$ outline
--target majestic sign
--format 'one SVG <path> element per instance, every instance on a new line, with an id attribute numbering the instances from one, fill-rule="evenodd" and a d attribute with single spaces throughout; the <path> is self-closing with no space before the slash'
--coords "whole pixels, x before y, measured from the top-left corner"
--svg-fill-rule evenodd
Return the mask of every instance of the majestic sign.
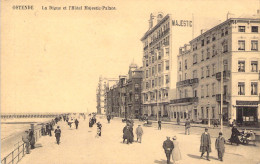
<path id="1" fill-rule="evenodd" d="M 192 27 L 192 21 L 188 20 L 172 20 L 172 25 L 175 26 L 188 27 Z"/>

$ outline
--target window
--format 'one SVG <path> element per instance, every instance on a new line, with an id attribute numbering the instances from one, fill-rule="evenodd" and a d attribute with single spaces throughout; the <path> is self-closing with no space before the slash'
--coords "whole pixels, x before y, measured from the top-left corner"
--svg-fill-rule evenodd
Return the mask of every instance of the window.
<path id="1" fill-rule="evenodd" d="M 217 54 L 217 52 L 215 48 L 215 45 L 213 45 L 212 48 L 212 57 L 216 56 Z"/>
<path id="2" fill-rule="evenodd" d="M 139 95 L 137 94 L 135 94 L 135 101 L 138 101 L 139 99 Z"/>
<path id="3" fill-rule="evenodd" d="M 152 63 L 154 63 L 154 56 L 152 56 Z"/>
<path id="4" fill-rule="evenodd" d="M 150 88 L 149 87 L 149 82 L 146 82 L 146 89 Z"/>
<path id="5" fill-rule="evenodd" d="M 258 61 L 251 61 L 251 72 L 258 72 Z"/>
<path id="6" fill-rule="evenodd" d="M 207 44 L 211 43 L 210 42 L 210 37 L 207 37 Z"/>
<path id="7" fill-rule="evenodd" d="M 137 82 L 135 85 L 135 89 L 137 92 L 139 88 L 139 84 Z"/>
<path id="8" fill-rule="evenodd" d="M 165 52 L 168 57 L 169 55 L 169 48 L 166 48 L 165 51 L 167 52 Z"/>
<path id="9" fill-rule="evenodd" d="M 222 45 L 222 47 L 223 53 L 228 52 L 228 44 L 226 40 Z"/>
<path id="10" fill-rule="evenodd" d="M 201 71 L 201 79 L 204 78 L 204 68 L 202 66 Z"/>
<path id="11" fill-rule="evenodd" d="M 228 35 L 228 28 L 226 26 L 225 31 L 225 35 Z"/>
<path id="12" fill-rule="evenodd" d="M 147 59 L 146 61 L 146 67 L 148 67 L 149 66 L 148 61 Z"/>
<path id="13" fill-rule="evenodd" d="M 193 97 L 197 97 L 197 90 L 195 88 L 193 91 Z"/>
<path id="14" fill-rule="evenodd" d="M 156 66 L 155 64 L 154 69 L 155 74 L 157 74 L 157 64 Z"/>
<path id="15" fill-rule="evenodd" d="M 245 26 L 239 26 L 238 28 L 238 32 L 245 32 Z"/>
<path id="16" fill-rule="evenodd" d="M 165 62 L 166 68 L 165 66 L 166 70 L 169 70 L 169 61 L 167 61 Z"/>
<path id="17" fill-rule="evenodd" d="M 243 40 L 239 40 L 238 43 L 238 50 L 245 50 L 245 41 Z"/>
<path id="18" fill-rule="evenodd" d="M 159 52 L 158 59 L 159 61 L 161 58 L 161 52 Z"/>
<path id="19" fill-rule="evenodd" d="M 240 61 L 242 60 L 238 61 L 238 72 L 245 72 L 245 61 Z"/>
<path id="20" fill-rule="evenodd" d="M 182 67 L 181 66 L 181 62 L 179 62 L 179 71 L 183 70 L 181 69 Z"/>
<path id="21" fill-rule="evenodd" d="M 154 67 L 152 67 L 152 76 L 154 76 L 155 72 Z"/>
<path id="22" fill-rule="evenodd" d="M 184 80 L 187 80 L 187 73 L 185 73 L 184 76 Z"/>
<path id="23" fill-rule="evenodd" d="M 204 118 L 204 109 L 205 108 L 201 107 L 201 117 Z"/>
<path id="24" fill-rule="evenodd" d="M 155 84 L 154 85 L 154 80 L 152 80 L 152 88 L 154 88 Z"/>
<path id="25" fill-rule="evenodd" d="M 165 81 L 167 85 L 169 82 L 169 76 L 167 75 L 165 75 Z"/>
<path id="26" fill-rule="evenodd" d="M 212 97 L 215 96 L 216 92 L 215 94 L 215 83 L 212 83 Z"/>
<path id="27" fill-rule="evenodd" d="M 161 77 L 159 77 L 158 80 L 158 86 L 161 86 Z"/>
<path id="28" fill-rule="evenodd" d="M 210 67 L 208 66 L 206 66 L 206 77 L 209 77 L 210 75 Z"/>
<path id="29" fill-rule="evenodd" d="M 155 88 L 157 85 L 157 78 L 155 78 Z"/>
<path id="30" fill-rule="evenodd" d="M 186 88 L 184 91 L 184 95 L 185 97 L 183 98 L 187 98 L 188 96 L 188 90 Z"/>
<path id="31" fill-rule="evenodd" d="M 194 54 L 193 57 L 193 64 L 196 64 L 197 62 L 197 54 Z"/>
<path id="32" fill-rule="evenodd" d="M 151 57 L 149 57 L 149 64 L 151 64 Z"/>
<path id="33" fill-rule="evenodd" d="M 251 82 L 251 95 L 257 95 L 258 94 L 257 91 L 257 82 Z"/>
<path id="34" fill-rule="evenodd" d="M 151 77 L 151 72 L 152 74 L 151 69 L 151 68 L 149 68 L 149 77 Z"/>
<path id="35" fill-rule="evenodd" d="M 243 82 L 238 82 L 238 95 L 245 95 L 245 83 Z"/>
<path id="36" fill-rule="evenodd" d="M 148 70 L 146 70 L 146 78 L 148 78 Z"/>
<path id="37" fill-rule="evenodd" d="M 210 57 L 210 49 L 208 47 L 207 51 L 207 55 L 206 59 L 209 59 Z"/>
<path id="38" fill-rule="evenodd" d="M 224 35 L 224 29 L 221 29 L 221 37 L 225 36 Z"/>
<path id="39" fill-rule="evenodd" d="M 215 107 L 212 107 L 212 117 L 214 120 L 215 116 Z"/>
<path id="40" fill-rule="evenodd" d="M 212 75 L 213 77 L 216 73 L 216 64 L 212 64 Z"/>
<path id="41" fill-rule="evenodd" d="M 258 33 L 258 26 L 252 26 L 251 28 L 251 32 L 255 32 Z"/>
<path id="42" fill-rule="evenodd" d="M 181 100 L 182 96 L 182 91 L 180 89 L 179 93 L 179 97 Z"/>
<path id="43" fill-rule="evenodd" d="M 204 46 L 204 40 L 205 39 L 201 40 L 201 46 Z"/>
<path id="44" fill-rule="evenodd" d="M 216 35 L 214 34 L 212 34 L 212 41 L 215 41 L 216 39 Z"/>
<path id="45" fill-rule="evenodd" d="M 185 69 L 187 69 L 187 60 L 185 60 Z"/>
<path id="46" fill-rule="evenodd" d="M 193 78 L 197 78 L 197 70 L 194 70 L 193 73 Z"/>
<path id="47" fill-rule="evenodd" d="M 161 64 L 158 64 L 158 73 L 162 72 L 161 71 Z"/>
<path id="48" fill-rule="evenodd" d="M 258 51 L 258 41 L 256 40 L 252 40 L 251 43 L 251 50 Z"/>
<path id="49" fill-rule="evenodd" d="M 201 89 L 201 98 L 204 98 L 204 86 L 202 84 Z"/>
<path id="50" fill-rule="evenodd" d="M 224 60 L 223 63 L 224 67 L 224 71 L 227 71 L 228 69 L 228 60 Z"/>
<path id="51" fill-rule="evenodd" d="M 204 61 L 204 51 L 201 51 L 201 61 Z"/>
<path id="52" fill-rule="evenodd" d="M 209 97 L 209 85 L 207 83 L 206 88 L 206 97 Z"/>

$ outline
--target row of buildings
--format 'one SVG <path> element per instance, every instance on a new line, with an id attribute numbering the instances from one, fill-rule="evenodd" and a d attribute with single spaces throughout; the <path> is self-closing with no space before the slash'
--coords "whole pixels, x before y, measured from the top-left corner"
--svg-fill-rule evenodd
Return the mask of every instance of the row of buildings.
<path id="1" fill-rule="evenodd" d="M 258 119 L 260 119 L 259 107 L 260 97 L 259 87 L 260 75 L 259 64 L 260 60 L 259 45 L 260 36 L 259 31 L 260 19 L 258 10 L 257 15 L 249 17 L 231 18 L 206 31 L 202 31 L 200 36 L 192 38 L 192 21 L 188 20 L 179 20 L 168 14 L 159 13 L 150 15 L 149 29 L 141 39 L 143 46 L 143 66 L 140 68 L 133 64 L 129 67 L 129 72 L 127 76 L 120 76 L 117 83 L 106 91 L 107 106 L 107 113 L 113 112 L 121 116 L 125 116 L 134 115 L 138 116 L 145 115 L 154 118 L 158 117 L 175 121 L 179 118 L 182 120 L 189 118 L 194 121 L 205 122 L 209 119 L 220 119 L 222 110 L 223 120 L 236 119 L 238 123 L 245 124 L 258 124 Z M 133 73 L 139 77 L 134 77 Z M 139 79 L 136 81 L 132 79 Z"/>

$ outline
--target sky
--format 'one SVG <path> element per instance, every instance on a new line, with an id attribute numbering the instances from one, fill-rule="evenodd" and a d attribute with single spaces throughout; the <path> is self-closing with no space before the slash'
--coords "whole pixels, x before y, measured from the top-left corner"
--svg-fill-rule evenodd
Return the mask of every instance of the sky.
<path id="1" fill-rule="evenodd" d="M 150 13 L 162 11 L 165 15 L 169 13 L 180 19 L 187 18 L 191 18 L 194 13 L 194 29 L 195 37 L 199 35 L 201 29 L 208 29 L 226 20 L 226 14 L 229 12 L 238 16 L 243 14 L 254 15 L 259 8 L 260 0 L 246 0 L 213 0 L 205 1 L 201 0 L 187 1 L 165 0 L 117 0 L 80 0 L 75 2 L 59 1 L 50 0 L 46 1 L 41 0 L 37 1 L 30 0 L 26 1 L 18 1 L 6 0 L 1 2 L 1 113 L 28 112 L 92 112 L 96 111 L 96 88 L 98 84 L 99 76 L 116 78 L 122 74 L 127 74 L 129 66 L 133 61 L 140 66 L 142 65 L 142 44 L 140 40 L 143 35 L 148 29 L 148 22 Z M 42 10 L 42 6 L 54 6 L 58 7 L 71 6 L 114 6 L 117 10 L 107 11 L 103 10 L 99 11 L 79 10 L 75 11 L 67 10 Z M 12 10 L 13 5 L 33 5 L 35 10 Z"/>

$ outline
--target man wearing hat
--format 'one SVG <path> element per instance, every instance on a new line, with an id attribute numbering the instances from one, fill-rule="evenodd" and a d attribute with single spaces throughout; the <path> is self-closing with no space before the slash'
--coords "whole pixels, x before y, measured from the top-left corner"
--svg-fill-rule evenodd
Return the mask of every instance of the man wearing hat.
<path id="1" fill-rule="evenodd" d="M 225 150 L 225 139 L 222 135 L 222 132 L 219 132 L 219 135 L 215 142 L 215 148 L 217 149 L 218 153 L 218 159 L 221 161 L 223 161 L 223 157 Z"/>
<path id="2" fill-rule="evenodd" d="M 142 140 L 143 130 L 141 126 L 142 125 L 138 125 L 138 127 L 136 129 L 137 141 L 137 143 L 139 139 L 140 144 Z"/>
<path id="3" fill-rule="evenodd" d="M 24 134 L 22 136 L 22 140 L 25 144 L 26 152 L 27 154 L 31 153 L 29 151 L 29 140 L 30 142 L 29 137 L 29 132 L 27 129 Z"/>
<path id="4" fill-rule="evenodd" d="M 59 126 L 56 127 L 58 128 L 54 130 L 56 131 L 54 131 L 57 143 L 59 146 L 61 134 L 61 129 L 60 131 Z"/>
<path id="5" fill-rule="evenodd" d="M 170 164 L 170 159 L 173 148 L 174 150 L 174 145 L 172 141 L 171 141 L 169 136 L 167 136 L 167 138 L 163 143 L 163 148 L 165 152 L 167 159 L 167 164 Z"/>
<path id="6" fill-rule="evenodd" d="M 202 133 L 201 137 L 200 152 L 202 152 L 201 154 L 201 158 L 203 158 L 204 153 L 207 152 L 207 160 L 210 161 L 209 158 L 209 154 L 211 151 L 211 141 L 210 134 L 208 132 L 208 128 L 205 128 L 205 132 L 203 133 Z"/>

